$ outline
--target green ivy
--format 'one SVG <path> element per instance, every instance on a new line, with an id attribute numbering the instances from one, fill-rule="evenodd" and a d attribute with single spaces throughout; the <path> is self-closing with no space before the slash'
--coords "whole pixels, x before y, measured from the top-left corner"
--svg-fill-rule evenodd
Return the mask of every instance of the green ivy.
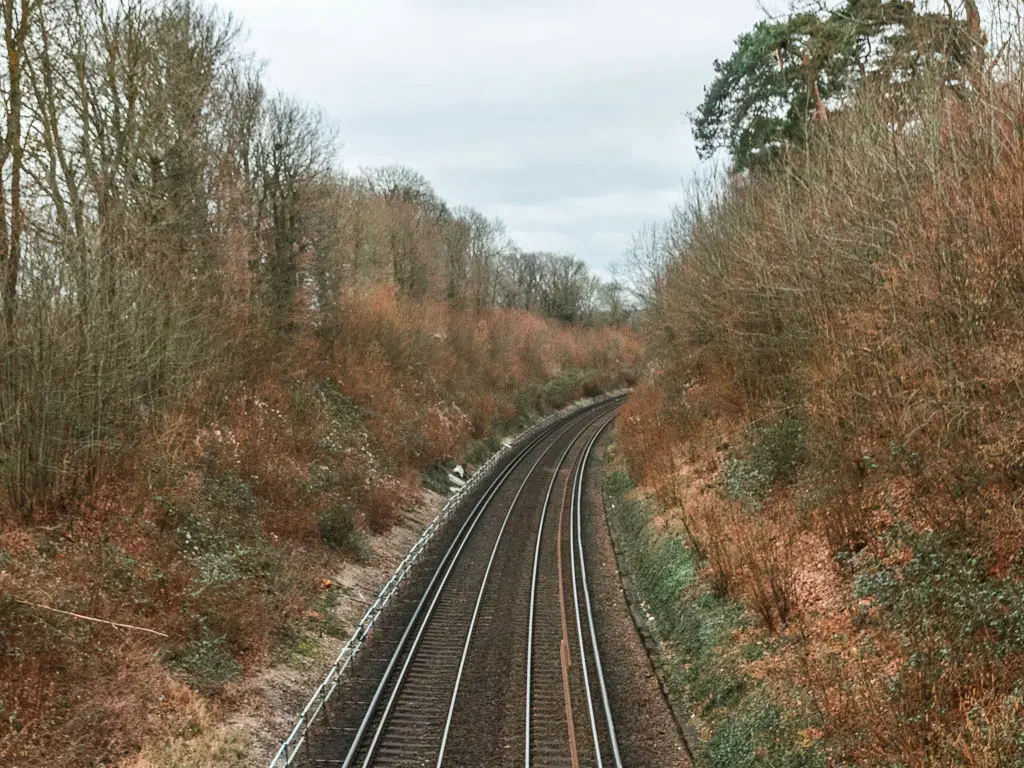
<path id="1" fill-rule="evenodd" d="M 746 436 L 744 449 L 727 457 L 722 474 L 721 485 L 725 497 L 743 502 L 747 508 L 755 510 L 761 507 L 776 483 L 793 483 L 797 478 L 797 474 L 807 457 L 806 441 L 807 433 L 807 420 L 802 415 L 787 417 L 749 430 Z"/>
<path id="2" fill-rule="evenodd" d="M 765 653 L 763 644 L 736 642 L 737 632 L 748 625 L 742 605 L 718 594 L 702 581 L 697 557 L 680 536 L 655 531 L 650 523 L 653 513 L 648 502 L 634 499 L 632 482 L 624 470 L 614 471 L 605 476 L 604 495 L 608 518 L 622 547 L 620 554 L 634 580 L 634 596 L 650 619 L 649 627 L 663 649 L 663 667 L 672 697 L 686 705 L 698 726 L 711 731 L 712 737 L 696 751 L 696 768 L 732 768 L 736 766 L 768 766 L 772 768 L 817 768 L 826 764 L 820 748 L 798 746 L 797 730 L 808 725 L 802 713 L 784 713 L 770 700 L 761 683 L 744 675 L 742 664 Z"/>

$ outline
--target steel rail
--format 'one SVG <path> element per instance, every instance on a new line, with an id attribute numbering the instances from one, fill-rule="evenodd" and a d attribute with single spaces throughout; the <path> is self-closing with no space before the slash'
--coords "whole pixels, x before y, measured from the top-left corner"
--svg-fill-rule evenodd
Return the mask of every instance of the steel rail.
<path id="1" fill-rule="evenodd" d="M 300 714 L 294 726 L 269 763 L 269 768 L 286 768 L 294 762 L 304 742 L 308 746 L 309 729 L 338 687 L 345 672 L 373 629 L 379 617 L 436 534 L 465 497 L 474 492 L 481 481 L 486 480 L 492 468 L 514 451 L 519 450 L 519 457 L 531 449 L 568 419 L 604 404 L 620 400 L 624 395 L 618 393 L 598 403 L 571 407 L 550 415 L 525 431 L 512 442 L 490 457 L 474 474 L 467 483 L 450 497 L 434 520 L 430 523 L 371 604 L 336 658 L 324 679 L 314 692 Z M 465 527 L 465 522 L 456 537 L 456 542 Z M 521 444 L 528 441 L 527 445 L 520 450 Z M 518 456 L 511 463 L 518 462 Z M 503 469 L 499 477 L 506 473 Z"/>
<path id="2" fill-rule="evenodd" d="M 552 493 L 558 478 L 558 474 L 571 450 L 577 445 L 587 430 L 602 417 L 599 416 L 585 426 L 569 445 L 565 449 L 559 458 L 549 483 L 541 510 L 541 516 L 539 521 L 532 570 L 526 658 L 525 738 L 524 755 L 524 768 L 531 768 L 532 717 L 532 688 L 536 599 L 541 549 L 544 527 Z"/>
<path id="3" fill-rule="evenodd" d="M 574 496 L 577 522 L 576 531 L 579 556 L 579 574 L 581 579 L 589 630 L 593 659 L 597 675 L 610 743 L 616 768 L 622 768 L 622 761 L 618 745 L 598 644 L 590 597 L 590 592 L 586 572 L 582 534 L 582 517 L 583 483 L 586 467 L 595 444 L 600 435 L 614 419 L 614 414 L 597 431 L 589 442 L 579 465 Z M 601 765 L 600 754 L 597 765 Z M 588 703 L 590 697 L 588 684 Z"/>
<path id="4" fill-rule="evenodd" d="M 512 513 L 520 497 L 540 463 L 555 445 L 557 439 L 546 447 L 530 468 L 510 503 L 501 527 L 495 540 L 478 592 L 463 649 L 453 691 L 451 696 L 436 767 L 441 768 L 445 754 L 456 703 L 470 646 L 491 570 L 508 523 Z M 599 416 L 583 427 L 578 435 L 574 436 L 570 443 L 570 449 L 579 440 L 579 434 L 583 433 L 594 423 L 602 417 Z M 561 459 L 555 468 L 556 475 L 561 463 Z"/>
<path id="5" fill-rule="evenodd" d="M 467 517 L 431 579 L 408 624 L 377 688 L 343 762 L 342 768 L 351 768 L 371 722 L 376 715 L 382 698 L 411 633 L 416 626 L 424 607 L 429 599 L 429 605 L 400 671 L 398 678 L 386 704 L 362 765 L 366 767 L 371 761 L 398 694 L 430 618 L 461 553 L 487 506 L 507 478 L 532 450 L 557 429 L 557 425 L 535 437 L 498 475 Z M 567 424 L 562 431 L 567 431 Z"/>
<path id="6" fill-rule="evenodd" d="M 510 475 L 525 459 L 531 451 L 557 431 L 559 436 L 573 425 L 567 422 L 591 409 L 598 408 L 621 398 L 615 397 L 586 407 L 568 415 L 560 414 L 560 418 L 542 428 L 497 475 L 467 517 L 440 562 L 414 611 L 381 679 L 342 764 L 343 768 L 352 768 L 370 725 L 375 716 L 414 627 L 419 626 L 384 709 L 367 752 L 362 762 L 364 768 L 370 764 L 426 628 L 448 580 L 460 556 L 488 505 Z"/>
<path id="7" fill-rule="evenodd" d="M 581 669 L 583 677 L 586 704 L 595 753 L 595 757 L 597 768 L 603 768 L 603 764 L 596 718 L 593 704 L 585 644 L 583 635 L 577 579 L 576 556 L 576 550 L 572 544 L 574 537 L 574 527 L 576 520 L 573 513 L 576 489 L 575 484 L 575 478 L 582 463 L 582 457 L 576 463 L 576 467 L 570 480 L 573 488 L 573 497 L 570 501 L 569 532 L 570 569 L 573 595 L 573 603 L 577 638 L 578 642 Z"/>

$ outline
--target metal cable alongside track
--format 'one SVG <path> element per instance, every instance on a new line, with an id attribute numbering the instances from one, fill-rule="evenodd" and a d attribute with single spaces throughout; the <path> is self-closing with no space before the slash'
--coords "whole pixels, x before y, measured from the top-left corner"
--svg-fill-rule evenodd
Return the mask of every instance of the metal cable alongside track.
<path id="1" fill-rule="evenodd" d="M 576 556 L 574 560 L 573 577 L 578 578 L 580 587 L 578 593 L 582 595 L 589 630 L 590 652 L 588 657 L 581 638 L 580 647 L 585 679 L 589 677 L 586 673 L 588 663 L 593 666 L 599 688 L 605 730 L 605 742 L 611 750 L 612 763 L 618 768 L 623 768 L 611 710 L 595 626 L 587 575 L 582 534 L 583 485 L 586 466 L 598 436 L 612 420 L 608 419 L 591 438 L 579 462 L 572 493 L 573 523 L 570 527 L 570 549 L 572 545 L 572 529 L 575 529 Z M 586 693 L 588 698 L 598 767 L 602 765 L 602 739 L 598 732 L 601 728 L 594 716 L 592 689 L 588 683 Z M 580 602 L 577 595 L 575 610 L 578 626 L 582 624 L 582 614 L 580 610 Z"/>
<path id="2" fill-rule="evenodd" d="M 371 656 L 340 691 L 341 706 L 334 708 L 309 743 L 309 763 L 326 766 L 443 766 L 522 765 L 524 753 L 527 765 L 621 765 L 590 608 L 580 524 L 583 473 L 596 439 L 614 417 L 618 402 L 610 400 L 582 410 L 538 432 L 487 485 L 428 573 L 421 574 L 422 590 L 410 589 L 394 609 L 395 623 L 383 628 Z M 567 642 L 569 614 L 575 630 L 574 643 Z"/>
<path id="3" fill-rule="evenodd" d="M 535 549 L 527 646 L 526 727 L 524 763 L 527 768 L 533 765 L 554 766 L 604 765 L 606 752 L 617 768 L 621 765 L 610 706 L 608 701 L 590 604 L 581 534 L 582 522 L 583 479 L 587 463 L 597 438 L 614 417 L 602 419 L 587 441 L 585 432 L 580 433 L 579 442 L 586 444 L 571 465 L 557 509 L 551 509 L 556 477 L 549 484 L 542 511 Z M 569 636 L 569 614 L 573 616 L 576 629 L 575 652 Z M 581 608 L 585 608 L 590 644 L 585 644 Z M 595 707 L 592 677 L 600 684 L 601 699 Z M 569 573 L 565 571 L 565 549 L 568 553 Z M 588 734 L 581 740 L 578 735 L 582 732 Z M 563 463 L 569 452 L 568 448 L 562 458 Z M 572 602 L 566 602 L 571 590 Z"/>

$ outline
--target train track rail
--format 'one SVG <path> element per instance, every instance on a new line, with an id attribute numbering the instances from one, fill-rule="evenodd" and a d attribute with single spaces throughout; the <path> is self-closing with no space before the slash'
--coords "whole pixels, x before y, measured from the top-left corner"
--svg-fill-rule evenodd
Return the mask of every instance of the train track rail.
<path id="1" fill-rule="evenodd" d="M 572 466 L 556 510 L 551 508 L 557 475 L 551 478 L 543 504 L 535 548 L 527 645 L 524 765 L 561 766 L 598 765 L 622 766 L 598 645 L 587 579 L 582 534 L 583 478 L 596 439 L 615 416 L 600 421 Z M 582 695 L 589 733 L 578 735 L 574 690 Z M 575 649 L 570 636 L 570 622 L 575 623 Z M 559 463 L 564 464 L 573 445 L 568 446 Z M 580 433 L 579 442 L 585 439 L 586 431 Z M 565 571 L 567 549 L 569 571 Z M 595 682 L 599 690 L 599 701 L 595 691 Z"/>
<path id="2" fill-rule="evenodd" d="M 318 766 L 538 766 L 621 765 L 591 608 L 582 535 L 583 477 L 595 442 L 614 417 L 619 402 L 608 401 L 575 413 L 537 433 L 494 477 L 435 559 L 436 567 L 421 575 L 422 588 L 408 589 L 382 626 L 370 656 L 341 687 L 339 701 L 307 743 L 306 763 Z"/>

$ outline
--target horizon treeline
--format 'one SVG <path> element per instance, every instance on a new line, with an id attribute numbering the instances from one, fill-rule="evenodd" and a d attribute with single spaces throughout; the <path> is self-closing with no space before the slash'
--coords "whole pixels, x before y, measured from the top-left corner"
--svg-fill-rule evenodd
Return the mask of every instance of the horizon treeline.
<path id="1" fill-rule="evenodd" d="M 90 466 L 167 398 L 186 391 L 211 366 L 238 355 L 239 339 L 258 335 L 283 348 L 299 327 L 311 330 L 326 349 L 344 334 L 341 307 L 365 290 L 389 285 L 399 300 L 441 302 L 461 313 L 517 308 L 569 323 L 622 324 L 628 312 L 616 286 L 602 283 L 573 255 L 524 252 L 510 240 L 501 223 L 470 208 L 449 206 L 415 170 L 394 166 L 346 173 L 339 164 L 335 129 L 319 110 L 268 90 L 253 56 L 241 46 L 241 27 L 234 19 L 201 2 L 134 0 L 6 0 L 3 4 L 4 45 L 0 55 L 0 89 L 4 96 L 0 173 L 0 479 L 13 506 L 27 511 L 35 495 Z"/>

